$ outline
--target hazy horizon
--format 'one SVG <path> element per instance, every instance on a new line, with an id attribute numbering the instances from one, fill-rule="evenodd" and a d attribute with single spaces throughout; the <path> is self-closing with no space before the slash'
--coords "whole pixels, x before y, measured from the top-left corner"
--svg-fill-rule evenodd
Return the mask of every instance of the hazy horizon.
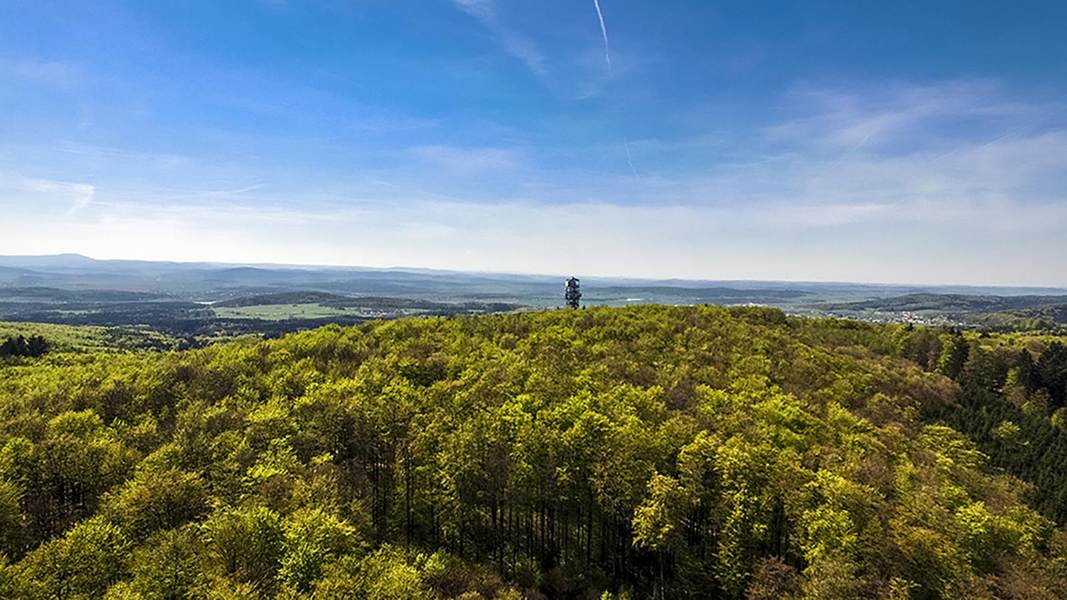
<path id="1" fill-rule="evenodd" d="M 0 23 L 0 204 L 5 223 L 0 255 L 79 252 L 100 258 L 418 268 L 497 273 L 572 273 L 650 279 L 861 282 L 980 286 L 1067 287 L 1067 39 L 1060 31 L 1067 5 L 1050 1 L 1000 7 L 963 2 L 874 4 L 769 2 L 717 7 L 693 0 L 666 3 L 470 0 L 327 2 L 140 3 L 127 1 L 10 3 L 1 1 L 7 17 Z"/>
<path id="2" fill-rule="evenodd" d="M 356 270 L 447 273 L 492 277 L 552 278 L 575 276 L 588 280 L 631 281 L 639 283 L 660 283 L 673 282 L 699 284 L 728 284 L 841 285 L 851 285 L 893 288 L 960 288 L 1019 290 L 1042 290 L 1067 293 L 1067 285 L 1039 285 L 987 284 L 955 281 L 937 282 L 855 280 L 779 279 L 716 279 L 675 277 L 668 275 L 657 277 L 644 277 L 621 274 L 601 273 L 496 271 L 441 268 L 397 264 L 380 266 L 344 263 L 329 264 L 313 263 L 202 261 L 191 261 L 129 257 L 99 257 L 77 252 L 61 252 L 54 254 L 0 254 L 0 263 L 7 259 L 47 259 L 67 257 L 85 259 L 96 262 L 111 262 L 154 263 L 178 265 L 208 265 L 214 267 L 242 267 L 308 270 L 321 269 Z M 32 272 L 34 267 L 22 267 Z"/>

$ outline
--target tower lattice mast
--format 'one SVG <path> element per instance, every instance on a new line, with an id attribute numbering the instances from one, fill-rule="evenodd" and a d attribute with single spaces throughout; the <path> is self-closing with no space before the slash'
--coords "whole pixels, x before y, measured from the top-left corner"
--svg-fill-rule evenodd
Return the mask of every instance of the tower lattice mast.
<path id="1" fill-rule="evenodd" d="M 579 279 L 575 277 L 571 277 L 566 280 L 565 291 L 565 299 L 567 306 L 573 309 L 579 308 L 581 295 Z"/>

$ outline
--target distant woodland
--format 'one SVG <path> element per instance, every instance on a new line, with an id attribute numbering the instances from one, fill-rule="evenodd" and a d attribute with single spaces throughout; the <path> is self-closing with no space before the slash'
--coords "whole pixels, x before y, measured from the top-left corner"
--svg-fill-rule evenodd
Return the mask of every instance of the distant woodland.
<path id="1" fill-rule="evenodd" d="M 0 364 L 0 597 L 39 599 L 305 598 L 411 599 L 623 598 L 878 599 L 1067 598 L 1067 349 L 1056 336 L 785 317 L 778 309 L 643 306 L 371 321 L 354 327 L 329 326 L 270 340 L 244 339 L 181 351 L 116 351 L 70 346 L 36 356 L 12 352 Z"/>

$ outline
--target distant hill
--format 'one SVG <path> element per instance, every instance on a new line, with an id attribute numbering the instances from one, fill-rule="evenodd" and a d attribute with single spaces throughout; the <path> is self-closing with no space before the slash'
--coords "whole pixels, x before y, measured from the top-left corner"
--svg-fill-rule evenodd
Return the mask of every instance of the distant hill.
<path id="1" fill-rule="evenodd" d="M 920 293 L 888 298 L 871 299 L 864 301 L 821 305 L 828 310 L 882 310 L 905 311 L 945 311 L 990 312 L 1025 309 L 1058 304 L 1067 304 L 1067 295 L 1031 295 L 1009 296 L 948 294 Z"/>
<path id="2" fill-rule="evenodd" d="M 591 288 L 587 298 L 591 300 L 633 297 L 636 290 L 647 297 L 653 297 L 691 303 L 739 304 L 747 303 L 760 304 L 772 304 L 789 303 L 814 296 L 814 293 L 803 289 L 742 289 L 715 286 L 709 287 L 647 285 L 645 286 L 599 286 Z"/>
<path id="3" fill-rule="evenodd" d="M 34 301 L 100 303 L 145 301 L 164 299 L 166 297 L 159 294 L 144 292 L 135 292 L 105 289 L 101 290 L 68 290 L 56 288 L 30 286 L 32 287 L 11 287 L 0 290 L 0 301 Z"/>
<path id="4" fill-rule="evenodd" d="M 32 272 L 25 269 L 4 266 L 0 266 L 0 283 L 12 284 L 24 278 Z"/>
<path id="5" fill-rule="evenodd" d="M 69 290 L 111 290 L 162 295 L 195 302 L 221 302 L 254 295 L 316 292 L 345 297 L 377 297 L 452 303 L 481 302 L 556 308 L 562 303 L 562 282 L 571 273 L 552 275 L 462 272 L 411 268 L 382 268 L 251 264 L 190 263 L 126 260 L 99 260 L 75 254 L 48 256 L 0 256 L 0 301 L 9 287 L 42 287 Z M 962 303 L 987 302 L 980 310 L 1003 310 L 1027 307 L 1052 296 L 1067 298 L 1066 289 L 891 285 L 833 282 L 721 281 L 670 279 L 654 280 L 574 274 L 582 278 L 583 305 L 624 305 L 636 303 L 689 304 L 760 304 L 789 309 L 798 308 L 860 310 L 864 305 L 843 306 L 848 303 L 877 301 L 888 298 L 904 298 L 911 304 L 941 303 L 959 310 L 976 310 L 965 305 L 945 304 L 953 298 Z M 1019 298 L 1011 302 L 1000 299 Z"/>
<path id="6" fill-rule="evenodd" d="M 59 269 L 90 268 L 97 265 L 98 261 L 83 255 L 70 253 L 71 254 L 45 255 L 5 256 L 0 256 L 0 267 L 31 269 Z"/>
<path id="7" fill-rule="evenodd" d="M 265 305 L 324 303 L 340 303 L 350 301 L 350 297 L 325 292 L 303 291 L 285 292 L 246 296 L 218 302 L 212 305 L 218 307 L 243 307 Z"/>
<path id="8" fill-rule="evenodd" d="M 416 299 L 374 296 L 350 296 L 314 291 L 297 291 L 254 295 L 241 297 L 215 303 L 211 306 L 219 308 L 235 308 L 256 306 L 313 304 L 341 308 L 363 308 L 383 310 L 415 309 L 433 311 L 450 312 L 459 310 L 468 311 L 503 312 L 520 308 L 521 305 L 495 302 L 474 302 L 450 303 Z"/>

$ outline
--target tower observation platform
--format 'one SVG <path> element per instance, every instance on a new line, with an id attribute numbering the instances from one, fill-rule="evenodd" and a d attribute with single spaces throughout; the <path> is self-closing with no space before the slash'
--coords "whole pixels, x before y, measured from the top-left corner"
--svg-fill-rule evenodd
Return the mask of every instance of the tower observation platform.
<path id="1" fill-rule="evenodd" d="M 582 295 L 580 288 L 580 280 L 575 277 L 571 277 L 566 280 L 564 297 L 567 306 L 573 309 L 579 308 Z"/>

